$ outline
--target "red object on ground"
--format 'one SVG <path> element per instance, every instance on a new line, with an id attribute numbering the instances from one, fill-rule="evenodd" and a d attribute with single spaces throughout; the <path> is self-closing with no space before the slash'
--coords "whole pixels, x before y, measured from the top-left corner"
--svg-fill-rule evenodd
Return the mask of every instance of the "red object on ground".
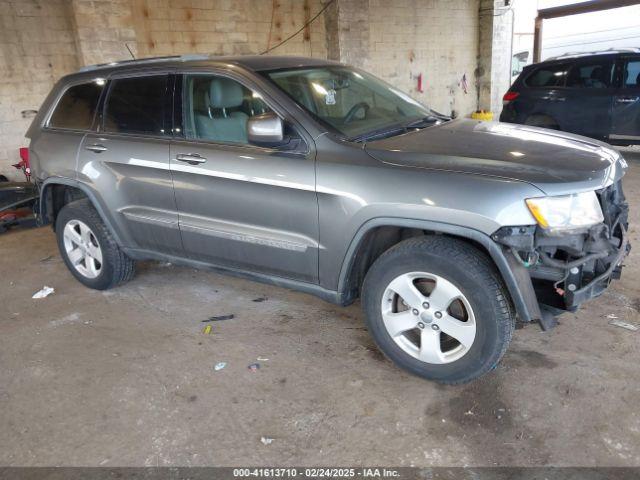
<path id="1" fill-rule="evenodd" d="M 22 208 L 18 209 L 14 209 L 5 211 L 0 213 L 0 222 L 12 222 L 17 220 L 21 218 L 25 218 L 33 215 L 32 209 L 27 208 Z"/>
<path id="2" fill-rule="evenodd" d="M 12 165 L 17 169 L 22 170 L 26 177 L 27 181 L 30 181 L 31 171 L 30 166 L 29 155 L 29 151 L 28 147 L 19 147 L 19 152 L 21 160 L 19 163 Z"/>
<path id="3" fill-rule="evenodd" d="M 19 148 L 19 153 L 22 160 L 27 168 L 31 167 L 30 166 L 29 161 L 29 151 L 28 147 L 23 147 Z"/>

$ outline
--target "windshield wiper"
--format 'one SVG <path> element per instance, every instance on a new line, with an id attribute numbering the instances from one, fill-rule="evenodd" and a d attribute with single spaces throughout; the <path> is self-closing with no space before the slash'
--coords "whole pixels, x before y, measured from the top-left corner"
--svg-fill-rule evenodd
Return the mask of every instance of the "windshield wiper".
<path id="1" fill-rule="evenodd" d="M 421 128 L 430 125 L 436 125 L 445 122 L 451 119 L 443 115 L 439 115 L 431 114 L 413 121 L 405 125 L 406 128 Z"/>
<path id="2" fill-rule="evenodd" d="M 389 136 L 406 132 L 406 127 L 403 125 L 395 124 L 392 126 L 388 126 L 367 132 L 349 139 L 350 141 L 359 142 L 370 140 L 376 138 Z"/>
<path id="3" fill-rule="evenodd" d="M 413 120 L 408 123 L 395 124 L 371 131 L 349 139 L 350 141 L 361 142 L 383 137 L 387 137 L 408 132 L 409 130 L 414 129 L 424 128 L 428 126 L 440 124 L 450 119 L 446 117 L 438 115 L 429 115 L 424 117 Z"/>

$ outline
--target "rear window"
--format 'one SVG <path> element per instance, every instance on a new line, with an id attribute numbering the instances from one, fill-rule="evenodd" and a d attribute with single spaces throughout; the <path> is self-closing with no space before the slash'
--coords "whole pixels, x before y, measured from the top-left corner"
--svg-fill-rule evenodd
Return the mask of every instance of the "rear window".
<path id="1" fill-rule="evenodd" d="M 568 65 L 554 65 L 552 66 L 547 66 L 539 68 L 532 73 L 525 81 L 526 85 L 533 87 L 551 87 L 564 86 L 568 68 Z"/>
<path id="2" fill-rule="evenodd" d="M 118 79 L 112 81 L 105 107 L 104 130 L 109 132 L 160 135 L 165 135 L 165 115 L 168 75 L 156 75 L 153 76 Z"/>
<path id="3" fill-rule="evenodd" d="M 48 126 L 56 128 L 84 130 L 91 129 L 100 95 L 104 86 L 104 80 L 97 80 L 93 82 L 81 84 L 70 87 L 63 95 L 54 110 L 49 120 Z"/>
<path id="4" fill-rule="evenodd" d="M 566 86 L 574 88 L 607 88 L 611 86 L 613 74 L 613 62 L 609 61 L 597 61 L 588 63 L 578 64 L 572 67 L 568 76 Z"/>

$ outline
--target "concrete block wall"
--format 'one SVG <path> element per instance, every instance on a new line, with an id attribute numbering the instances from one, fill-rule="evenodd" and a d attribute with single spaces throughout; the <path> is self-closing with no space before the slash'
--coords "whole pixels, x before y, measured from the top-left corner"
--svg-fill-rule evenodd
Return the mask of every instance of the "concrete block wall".
<path id="1" fill-rule="evenodd" d="M 0 0 L 0 173 L 10 178 L 17 179 L 21 174 L 9 165 L 19 162 L 18 147 L 25 145 L 24 133 L 33 119 L 29 116 L 23 117 L 22 111 L 38 109 L 43 99 L 48 93 L 51 87 L 63 74 L 77 69 L 79 65 L 70 4 L 64 0 Z"/>
<path id="2" fill-rule="evenodd" d="M 192 53 L 206 53 L 216 55 L 258 54 L 280 42 L 299 29 L 322 8 L 321 0 L 101 0 L 73 0 L 74 9 L 83 63 L 88 64 L 131 58 L 127 45 L 137 58 Z M 292 40 L 272 52 L 275 54 L 312 56 L 326 58 L 326 43 L 323 17 L 321 15 L 315 22 Z"/>
<path id="3" fill-rule="evenodd" d="M 337 48 L 340 60 L 359 66 L 381 77 L 436 110 L 446 114 L 466 115 L 475 110 L 477 105 L 477 89 L 475 76 L 479 44 L 478 0 L 340 0 L 337 13 Z M 418 77 L 422 73 L 422 93 L 418 89 Z M 465 92 L 461 82 L 465 75 L 467 87 Z"/>
<path id="4" fill-rule="evenodd" d="M 476 69 L 478 46 L 478 0 L 395 0 L 391 2 L 382 0 L 370 0 L 369 23 L 370 53 L 367 66 L 388 81 L 439 112 L 447 114 L 467 115 L 476 109 L 477 99 L 474 73 Z M 422 93 L 417 90 L 417 77 L 422 73 Z M 466 75 L 467 93 L 463 89 L 461 81 Z"/>
<path id="5" fill-rule="evenodd" d="M 511 50 L 513 30 L 513 7 L 508 8 L 504 6 L 504 0 L 481 0 L 479 12 L 480 36 L 478 59 L 478 108 L 492 111 L 496 120 L 502 108 L 502 97 L 510 86 L 511 72 Z"/>
<path id="6" fill-rule="evenodd" d="M 70 0 L 74 24 L 80 64 L 85 65 L 99 63 L 105 63 L 118 60 L 131 58 L 130 54 L 127 49 L 127 44 L 136 53 L 136 32 L 133 27 L 132 0 Z"/>

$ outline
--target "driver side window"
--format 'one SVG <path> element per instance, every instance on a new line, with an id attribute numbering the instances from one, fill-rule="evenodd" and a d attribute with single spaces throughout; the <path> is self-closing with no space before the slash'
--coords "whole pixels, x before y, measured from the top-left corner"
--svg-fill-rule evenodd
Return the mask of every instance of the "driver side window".
<path id="1" fill-rule="evenodd" d="M 247 131 L 247 121 L 252 116 L 272 112 L 258 94 L 252 91 L 233 79 L 215 75 L 195 75 L 184 75 L 183 104 L 185 134 L 187 139 L 211 141 L 222 143 L 248 144 Z"/>

